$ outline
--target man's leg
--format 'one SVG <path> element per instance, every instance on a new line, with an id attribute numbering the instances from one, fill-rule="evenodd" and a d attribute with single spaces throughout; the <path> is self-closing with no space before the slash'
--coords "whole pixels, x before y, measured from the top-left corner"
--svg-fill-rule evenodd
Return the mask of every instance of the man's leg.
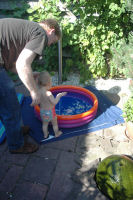
<path id="1" fill-rule="evenodd" d="M 10 151 L 14 150 L 18 150 L 20 148 L 24 146 L 24 139 L 22 134 L 21 125 L 21 114 L 20 105 L 17 98 L 16 93 L 13 82 L 8 75 L 4 69 L 0 67 L 0 118 L 4 126 L 5 126 L 7 139 L 8 145 Z M 30 154 L 32 152 L 32 148 L 31 150 Z M 21 149 L 22 151 L 24 150 L 22 149 Z M 19 152 L 22 153 L 24 152 Z M 26 151 L 25 152 L 26 154 Z"/>
<path id="2" fill-rule="evenodd" d="M 0 118 L 2 122 L 5 127 L 6 131 L 7 140 L 9 148 L 9 150 L 14 150 L 19 148 L 24 145 L 24 141 L 21 130 L 21 118 L 20 107 L 16 94 L 13 81 L 9 78 L 6 72 L 3 68 L 0 68 Z"/>

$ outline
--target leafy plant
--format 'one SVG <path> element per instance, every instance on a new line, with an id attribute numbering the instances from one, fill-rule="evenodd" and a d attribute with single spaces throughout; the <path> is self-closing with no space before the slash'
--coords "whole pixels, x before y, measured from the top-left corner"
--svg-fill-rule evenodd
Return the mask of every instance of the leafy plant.
<path id="1" fill-rule="evenodd" d="M 131 96 L 131 98 L 130 96 L 124 106 L 123 111 L 123 116 L 126 120 L 128 123 L 128 121 L 133 122 L 133 96 Z"/>
<path id="2" fill-rule="evenodd" d="M 119 70 L 119 74 L 121 74 L 126 77 L 129 78 L 133 78 L 133 53 L 132 49 L 133 45 L 133 35 L 131 34 L 129 34 L 129 36 L 127 40 L 123 39 L 122 39 L 120 44 L 118 45 L 120 46 L 115 46 L 115 44 L 112 48 L 113 55 L 112 57 L 111 66 L 110 64 L 111 68 L 111 75 L 114 76 L 112 75 L 116 74 L 116 68 L 117 67 L 117 73 Z M 115 68 L 112 67 L 112 63 L 114 67 L 115 64 L 116 66 Z"/>
<path id="3" fill-rule="evenodd" d="M 86 78 L 91 76 L 96 77 L 106 77 L 110 73 L 109 68 L 109 62 L 111 58 L 111 53 L 110 48 L 113 43 L 119 44 L 120 39 L 123 38 L 126 33 L 122 27 L 126 26 L 127 33 L 130 28 L 126 24 L 129 20 L 129 19 L 125 12 L 125 2 L 123 1 L 120 2 L 116 0 L 108 1 L 100 1 L 100 2 L 96 0 L 92 2 L 87 1 L 83 0 L 81 1 L 74 1 L 75 3 L 72 9 L 73 13 L 77 16 L 78 19 L 74 25 L 73 32 L 69 32 L 72 39 L 72 44 L 75 45 L 75 41 L 78 47 L 79 51 L 79 60 L 76 62 L 80 65 L 77 65 L 81 73 L 82 77 Z M 70 9 L 72 4 L 72 2 L 70 5 L 70 1 L 67 1 Z M 77 36 L 76 40 L 73 41 L 73 37 Z M 74 34 L 79 33 L 76 35 Z M 77 56 L 76 59 L 77 61 Z"/>
<path id="4" fill-rule="evenodd" d="M 111 72 L 111 76 L 114 76 L 115 73 L 115 76 L 118 72 L 119 71 L 123 76 L 133 78 L 133 55 L 132 51 L 133 41 L 133 34 L 132 29 L 130 29 L 127 35 L 127 37 L 123 37 L 120 41 L 119 39 L 119 44 L 118 42 L 113 43 L 112 48 L 111 46 L 112 58 L 110 64 Z M 129 21 L 130 27 L 133 25 L 133 3 L 131 0 L 127 0 L 125 5 L 126 11 L 128 14 Z"/>
<path id="5" fill-rule="evenodd" d="M 1 10 L 1 14 L 6 15 L 8 17 L 20 18 L 27 19 L 28 17 L 27 9 L 31 7 L 30 6 L 27 2 L 28 1 L 24 1 L 24 0 L 20 2 L 17 1 L 17 2 L 14 0 L 13 1 L 9 0 L 8 2 L 10 5 L 10 10 L 6 9 L 8 10 Z"/>

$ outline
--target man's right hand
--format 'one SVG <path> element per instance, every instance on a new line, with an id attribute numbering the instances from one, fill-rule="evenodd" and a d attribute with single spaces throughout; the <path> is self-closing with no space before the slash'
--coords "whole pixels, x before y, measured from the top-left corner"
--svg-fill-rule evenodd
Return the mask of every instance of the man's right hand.
<path id="1" fill-rule="evenodd" d="M 29 105 L 34 106 L 40 104 L 40 93 L 39 92 L 35 92 L 34 91 L 30 92 L 30 94 L 32 99 L 32 103 Z"/>

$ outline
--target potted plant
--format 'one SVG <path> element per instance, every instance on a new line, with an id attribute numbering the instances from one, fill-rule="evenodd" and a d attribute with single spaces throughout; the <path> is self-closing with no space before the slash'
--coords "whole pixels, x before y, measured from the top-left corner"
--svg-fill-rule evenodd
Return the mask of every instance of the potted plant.
<path id="1" fill-rule="evenodd" d="M 133 96 L 130 96 L 127 101 L 124 105 L 123 112 L 123 116 L 125 120 L 126 128 L 125 133 L 128 138 L 132 140 L 133 140 Z"/>

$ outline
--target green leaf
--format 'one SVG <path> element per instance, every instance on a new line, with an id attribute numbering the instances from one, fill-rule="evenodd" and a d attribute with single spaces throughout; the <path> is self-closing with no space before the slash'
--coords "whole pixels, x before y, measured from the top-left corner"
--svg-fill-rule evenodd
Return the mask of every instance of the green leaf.
<path id="1" fill-rule="evenodd" d="M 101 35 L 101 39 L 104 40 L 105 40 L 106 35 L 105 37 L 105 35 Z"/>
<path id="2" fill-rule="evenodd" d="M 121 38 L 123 36 L 123 32 L 120 32 L 119 35 Z"/>

